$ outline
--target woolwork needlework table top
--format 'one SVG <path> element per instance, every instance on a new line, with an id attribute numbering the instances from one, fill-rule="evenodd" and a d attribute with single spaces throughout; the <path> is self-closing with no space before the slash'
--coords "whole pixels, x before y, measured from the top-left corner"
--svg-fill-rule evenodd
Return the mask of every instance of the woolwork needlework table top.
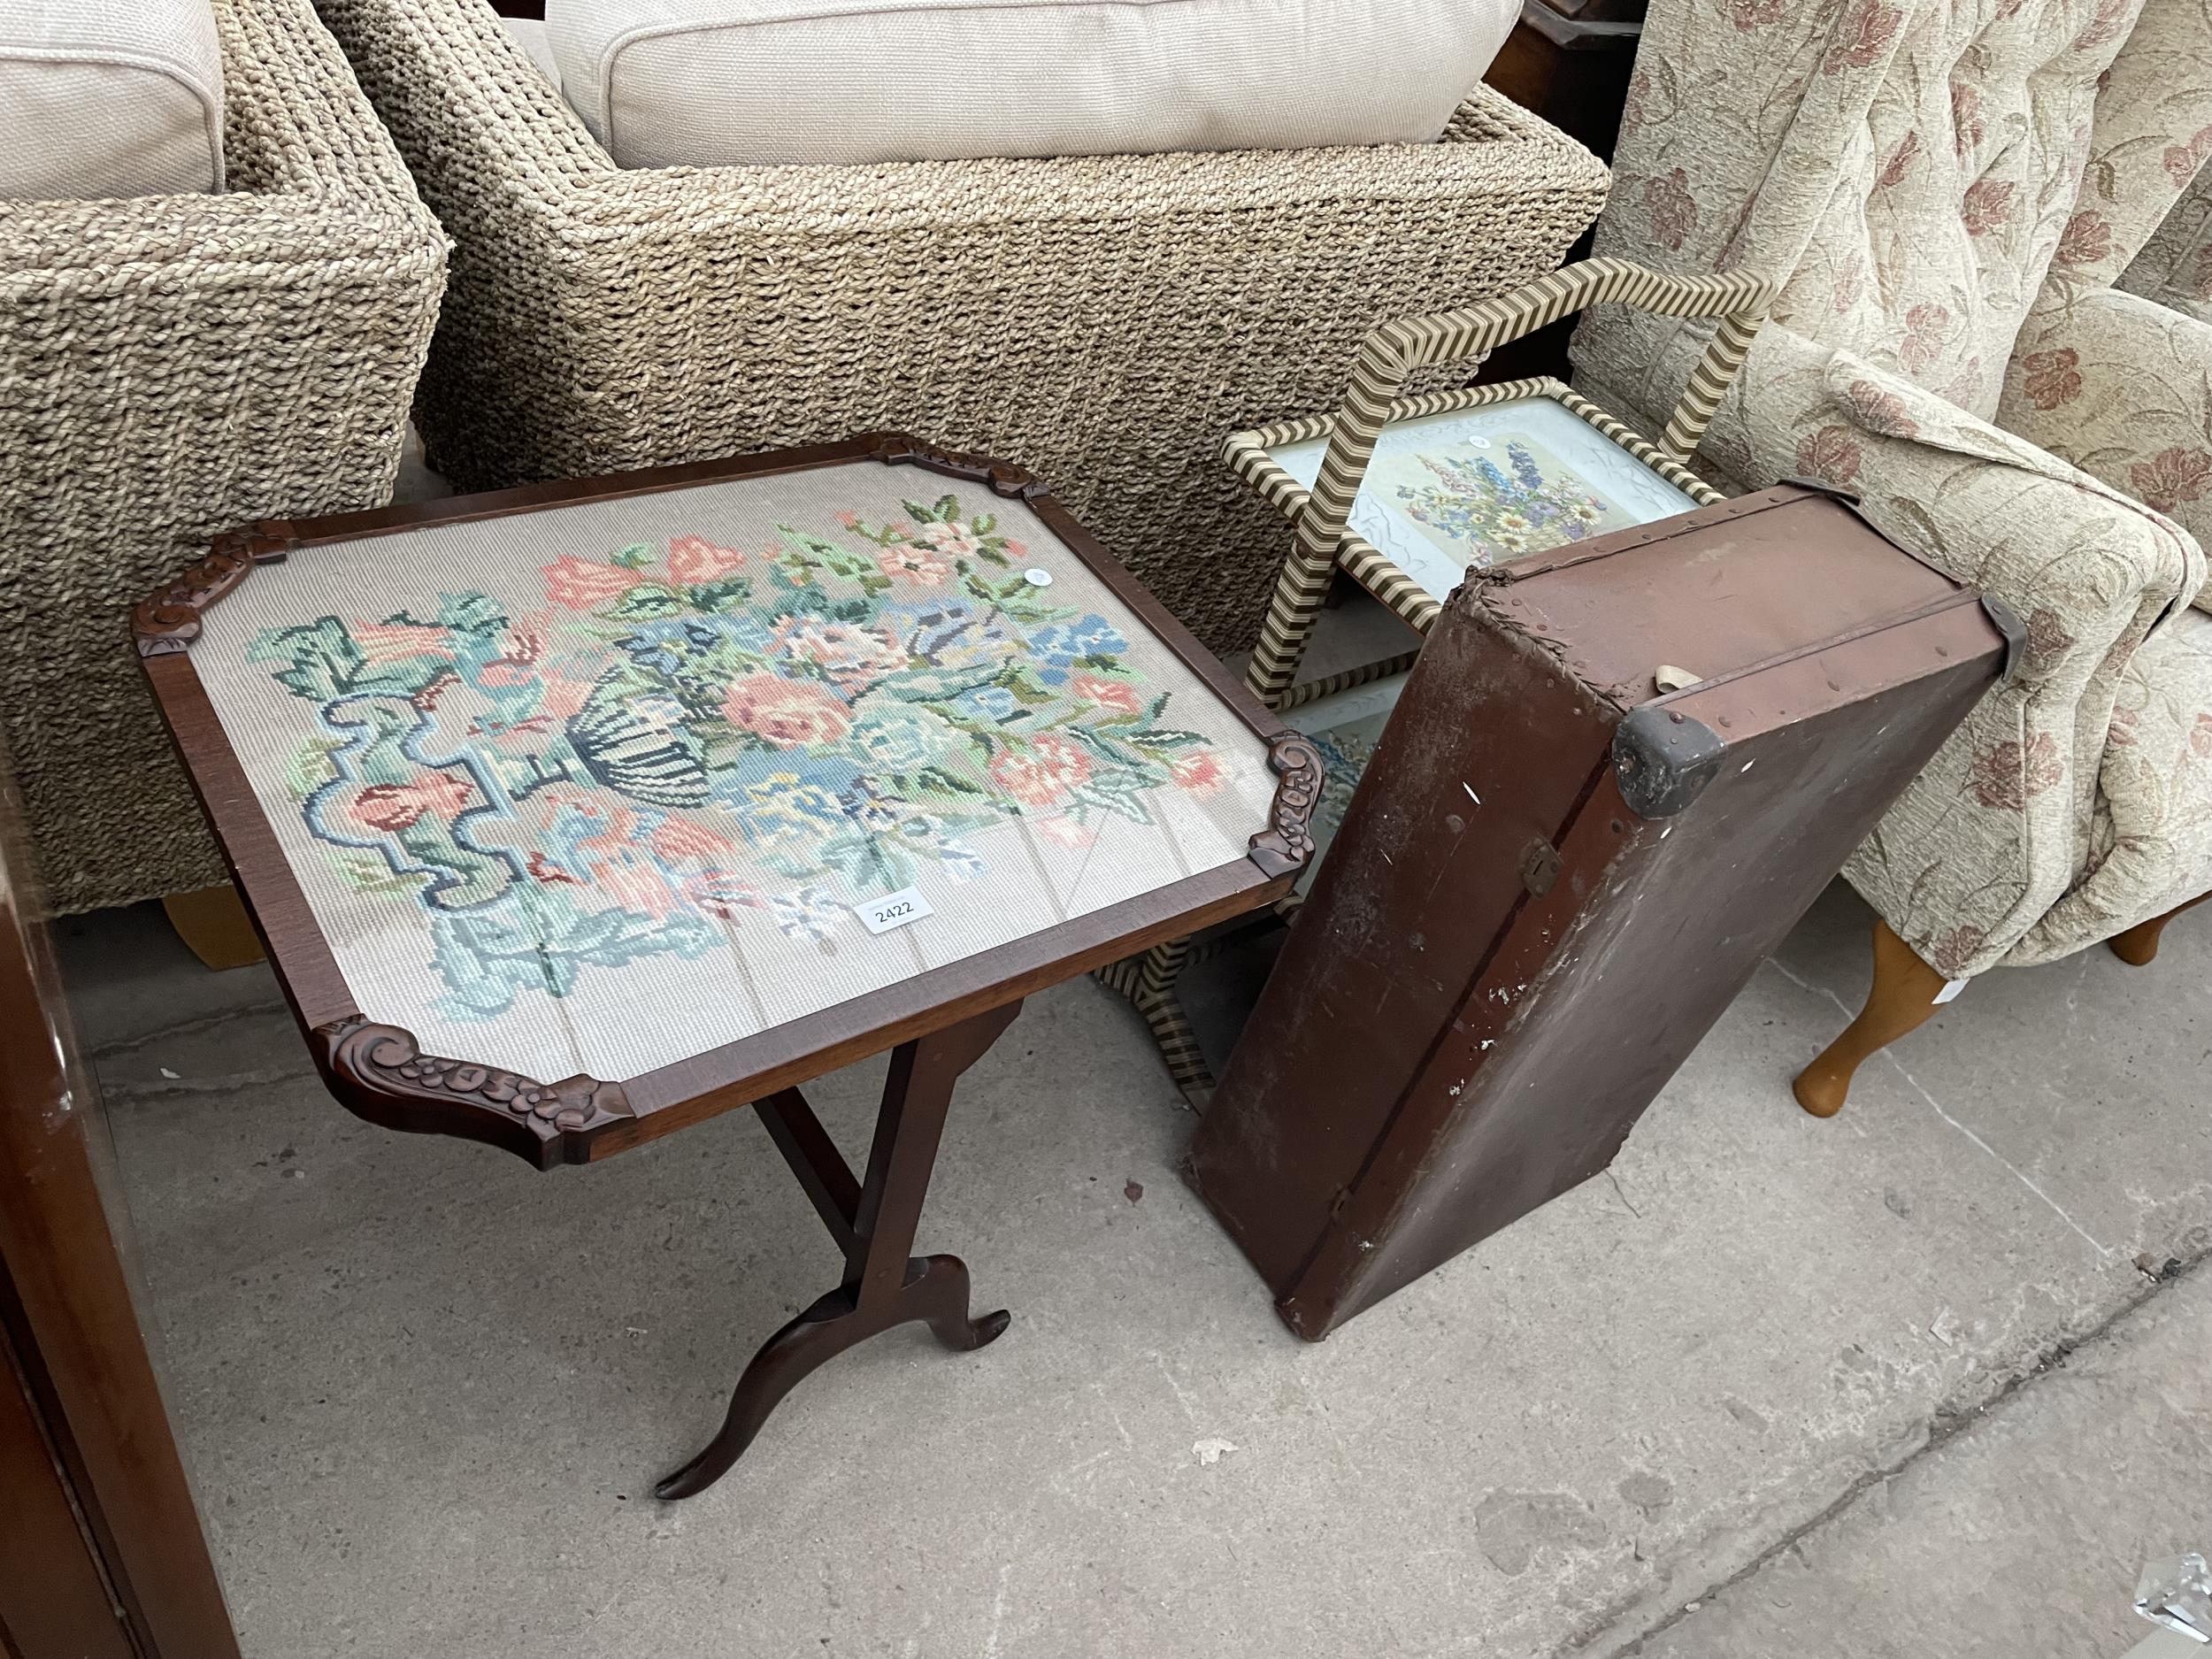
<path id="1" fill-rule="evenodd" d="M 207 607 L 190 661 L 352 996 L 367 1018 L 411 1032 L 423 1048 L 537 1078 L 631 1079 L 1245 857 L 1277 792 L 1266 744 L 1021 499 L 917 468 L 861 460 L 454 522 L 297 550 Z M 913 918 L 873 933 L 854 908 L 898 894 Z"/>

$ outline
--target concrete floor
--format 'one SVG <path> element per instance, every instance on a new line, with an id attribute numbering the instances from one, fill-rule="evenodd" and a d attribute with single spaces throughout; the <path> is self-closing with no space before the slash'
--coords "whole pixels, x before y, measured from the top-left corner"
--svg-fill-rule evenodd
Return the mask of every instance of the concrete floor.
<path id="1" fill-rule="evenodd" d="M 828 1244 L 755 1119 L 736 1113 L 595 1168 L 537 1174 L 504 1153 L 368 1127 L 326 1099 L 264 970 L 203 973 L 146 911 L 78 918 L 62 930 L 87 1045 L 96 1048 L 176 1416 L 238 1624 L 252 1659 L 882 1655 L 990 1659 L 1094 1655 L 2118 1655 L 2147 1630 L 2128 1610 L 2143 1559 L 2212 1544 L 2208 1435 L 2212 1235 L 2212 910 L 2177 922 L 2158 964 L 2132 971 L 2100 949 L 2046 970 L 1995 974 L 1866 1072 L 1847 1114 L 1824 1125 L 1794 1110 L 1785 1083 L 1863 991 L 1866 910 L 1836 887 L 1754 982 L 1639 1126 L 1613 1169 L 1312 1348 L 1288 1336 L 1242 1258 L 1171 1172 L 1192 1125 L 1128 1008 L 1089 982 L 1039 996 L 957 1098 L 920 1248 L 959 1251 L 1013 1326 L 993 1348 L 955 1357 L 914 1330 L 871 1342 L 807 1382 L 723 1485 L 680 1506 L 644 1494 L 710 1432 L 750 1348 L 835 1277 Z M 868 1124 L 879 1061 L 826 1080 L 818 1104 L 850 1149 Z"/>

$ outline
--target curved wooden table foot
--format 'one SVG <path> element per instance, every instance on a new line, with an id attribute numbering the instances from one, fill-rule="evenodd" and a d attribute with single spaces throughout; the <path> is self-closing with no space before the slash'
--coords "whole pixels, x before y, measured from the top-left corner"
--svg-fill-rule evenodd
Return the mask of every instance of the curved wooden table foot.
<path id="1" fill-rule="evenodd" d="M 887 1307 L 864 1311 L 844 1288 L 827 1294 L 781 1328 L 757 1350 L 736 1385 L 723 1425 L 706 1448 L 654 1487 L 656 1497 L 672 1501 L 689 1497 L 710 1487 L 733 1467 L 787 1394 L 815 1370 L 870 1337 L 907 1323 L 925 1323 L 946 1348 L 964 1352 L 985 1347 L 1008 1329 L 1011 1316 L 1004 1310 L 970 1318 L 968 1269 L 956 1256 L 941 1255 L 909 1260 L 905 1281 Z"/>
<path id="2" fill-rule="evenodd" d="M 956 1351 L 971 1351 L 985 1347 L 1004 1333 L 1010 1322 L 1010 1312 L 1002 1309 L 972 1319 L 969 1313 L 971 1289 L 968 1268 L 959 1257 L 949 1255 L 939 1255 L 910 1261 L 909 1279 L 902 1294 L 912 1299 L 916 1310 L 906 1317 L 925 1320 L 942 1346 Z"/>
<path id="3" fill-rule="evenodd" d="M 1018 1002 L 899 1047 L 890 1066 L 864 1179 L 857 1181 L 795 1088 L 756 1103 L 762 1120 L 847 1258 L 844 1282 L 779 1330 L 757 1350 L 736 1385 L 722 1428 L 696 1456 L 656 1485 L 656 1496 L 674 1501 L 701 1493 L 729 1471 L 787 1394 L 810 1372 L 862 1340 L 906 1323 L 926 1323 L 942 1345 L 959 1352 L 980 1348 L 1003 1333 L 1010 1320 L 1005 1310 L 971 1317 L 969 1271 L 956 1256 L 910 1256 L 954 1084 L 1019 1012 Z"/>

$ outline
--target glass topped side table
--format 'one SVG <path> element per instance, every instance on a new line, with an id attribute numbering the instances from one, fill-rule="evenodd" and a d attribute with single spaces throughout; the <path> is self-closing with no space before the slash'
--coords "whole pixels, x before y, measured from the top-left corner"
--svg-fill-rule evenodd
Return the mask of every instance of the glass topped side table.
<path id="1" fill-rule="evenodd" d="M 687 1497 L 726 1473 L 795 1383 L 856 1341 L 914 1320 L 957 1349 L 991 1341 L 1008 1316 L 970 1317 L 967 1268 L 910 1252 L 954 1085 L 1038 990 L 1280 899 L 1306 860 L 1319 757 L 1243 689 L 1025 473 L 888 434 L 780 453 L 300 522 L 252 525 L 134 614 L 142 662 L 319 1071 L 342 1105 L 386 1127 L 489 1141 L 543 1167 L 595 1162 L 729 1110 L 753 1105 L 844 1258 L 843 1279 L 767 1341 L 743 1373 L 721 1432 L 658 1492 Z M 849 1169 L 798 1088 L 810 1079 L 886 1048 L 894 1054 L 865 1170 Z"/>

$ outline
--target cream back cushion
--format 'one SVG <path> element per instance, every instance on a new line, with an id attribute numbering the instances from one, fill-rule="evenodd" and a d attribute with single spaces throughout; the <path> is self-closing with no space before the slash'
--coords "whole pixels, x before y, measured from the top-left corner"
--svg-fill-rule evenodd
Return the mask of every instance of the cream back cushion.
<path id="1" fill-rule="evenodd" d="M 96 199 L 219 191 L 222 187 L 222 67 L 218 26 L 209 0 L 0 0 L 0 200 Z"/>
<path id="2" fill-rule="evenodd" d="M 547 25 L 565 96 L 621 166 L 826 164 L 1406 142 L 1434 140 L 1495 55 L 1518 12 L 1517 0 L 547 0 Z"/>

